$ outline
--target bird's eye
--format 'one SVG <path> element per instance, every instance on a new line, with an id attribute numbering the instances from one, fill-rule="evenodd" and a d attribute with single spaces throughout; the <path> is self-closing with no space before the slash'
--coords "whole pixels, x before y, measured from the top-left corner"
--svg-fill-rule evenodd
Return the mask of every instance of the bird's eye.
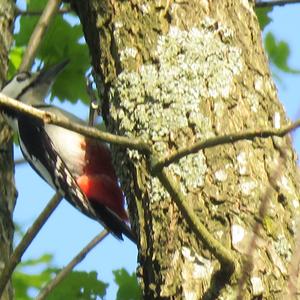
<path id="1" fill-rule="evenodd" d="M 21 82 L 29 78 L 30 77 L 30 73 L 28 72 L 25 72 L 18 74 L 16 78 L 17 81 L 20 82 Z"/>

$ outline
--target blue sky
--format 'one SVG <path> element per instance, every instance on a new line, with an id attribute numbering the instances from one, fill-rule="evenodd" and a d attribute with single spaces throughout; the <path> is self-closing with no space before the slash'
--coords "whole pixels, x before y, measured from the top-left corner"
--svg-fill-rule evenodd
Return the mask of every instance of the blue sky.
<path id="1" fill-rule="evenodd" d="M 277 40 L 283 40 L 287 42 L 290 47 L 289 65 L 293 68 L 300 70 L 300 40 L 298 35 L 300 26 L 300 4 L 291 4 L 283 7 L 278 7 L 274 9 L 274 13 L 272 13 L 273 22 L 266 28 L 265 32 L 272 31 L 275 35 Z M 300 119 L 300 94 L 299 90 L 300 84 L 300 76 L 298 75 L 288 74 L 275 70 L 276 75 L 279 75 L 279 80 L 275 77 L 275 81 L 278 91 L 279 98 L 284 106 L 288 116 L 292 120 Z M 299 130 L 293 133 L 295 147 L 299 153 L 300 149 L 300 145 L 299 141 L 300 137 Z"/>
<path id="2" fill-rule="evenodd" d="M 58 266 L 63 266 L 102 229 L 100 225 L 81 214 L 67 203 L 63 201 L 53 214 L 24 255 L 24 259 L 35 258 L 46 252 L 54 254 L 54 263 Z M 97 270 L 99 279 L 110 283 L 109 291 L 106 300 L 115 299 L 116 286 L 113 282 L 112 270 L 124 267 L 131 273 L 136 270 L 136 261 L 137 251 L 134 245 L 128 240 L 121 242 L 110 236 L 88 254 L 85 260 L 75 269 L 90 271 Z M 54 193 L 25 163 L 23 165 L 16 167 L 16 182 L 19 195 L 14 215 L 15 221 L 22 226 L 24 230 L 29 227 L 45 206 L 47 202 Z M 275 8 L 272 14 L 273 22 L 266 28 L 264 32 L 272 31 L 277 39 L 287 41 L 291 48 L 289 63 L 291 67 L 300 69 L 300 40 L 297 35 L 300 27 L 300 5 L 287 5 L 283 7 Z M 295 119 L 300 108 L 300 76 L 290 75 L 275 70 L 276 74 L 280 77 L 280 81 L 276 80 L 280 98 L 284 104 L 289 117 Z M 71 110 L 84 118 L 87 116 L 87 108 L 79 104 L 74 107 L 70 104 L 64 105 L 65 109 Z M 16 148 L 15 154 L 16 158 L 22 157 L 20 153 Z M 295 145 L 299 144 L 295 134 Z"/>

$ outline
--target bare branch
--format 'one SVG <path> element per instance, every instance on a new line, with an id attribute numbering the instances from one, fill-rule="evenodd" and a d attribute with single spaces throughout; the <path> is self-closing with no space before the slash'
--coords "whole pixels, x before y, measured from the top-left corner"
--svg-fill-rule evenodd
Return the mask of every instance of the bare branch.
<path id="1" fill-rule="evenodd" d="M 222 136 L 215 137 L 209 138 L 203 141 L 196 142 L 190 146 L 179 149 L 170 155 L 158 161 L 152 161 L 152 171 L 154 174 L 163 168 L 168 166 L 189 154 L 196 153 L 200 150 L 210 148 L 221 145 L 232 143 L 243 140 L 252 140 L 255 138 L 267 138 L 273 136 L 277 136 L 282 137 L 300 126 L 300 120 L 299 120 L 289 125 L 283 127 L 279 129 L 271 128 L 269 129 L 251 130 L 240 133 L 235 133 Z"/>
<path id="2" fill-rule="evenodd" d="M 21 260 L 22 256 L 37 234 L 52 213 L 58 205 L 62 199 L 61 194 L 56 193 L 49 202 L 45 208 L 25 234 L 19 244 L 18 244 L 10 258 L 8 265 L 4 266 L 3 271 L 0 278 L 0 298 L 11 275 L 17 265 Z"/>
<path id="3" fill-rule="evenodd" d="M 60 4 L 61 0 L 49 0 L 40 18 L 31 36 L 22 61 L 21 65 L 19 69 L 20 72 L 30 69 L 37 51 L 41 43 L 42 38 L 51 21 L 57 12 Z"/>
<path id="4" fill-rule="evenodd" d="M 121 136 L 114 135 L 97 129 L 96 128 L 87 126 L 72 122 L 68 118 L 59 117 L 53 113 L 40 110 L 16 100 L 6 96 L 6 95 L 0 93 L 0 105 L 4 106 L 19 112 L 37 119 L 44 123 L 57 125 L 65 128 L 79 133 L 91 138 L 95 138 L 110 143 L 117 144 L 134 149 L 150 153 L 150 148 L 148 144 L 138 139 L 134 139 Z"/>
<path id="5" fill-rule="evenodd" d="M 21 159 L 16 159 L 14 162 L 15 167 L 17 165 L 21 165 L 27 162 L 24 158 L 19 158 Z"/>
<path id="6" fill-rule="evenodd" d="M 151 151 L 149 144 L 137 138 L 135 139 L 111 134 L 97 129 L 93 127 L 86 126 L 72 122 L 65 118 L 58 117 L 53 113 L 40 110 L 20 102 L 5 95 L 0 93 L 0 105 L 4 106 L 37 119 L 45 123 L 57 125 L 84 135 L 88 137 L 99 139 L 108 143 L 117 144 L 144 152 L 150 155 Z M 282 137 L 300 126 L 300 119 L 295 122 L 279 129 L 272 128 L 266 129 L 245 131 L 241 133 L 235 133 L 217 137 L 209 138 L 203 141 L 200 141 L 190 146 L 178 150 L 166 157 L 158 160 L 154 159 L 152 161 L 152 171 L 154 174 L 165 167 L 189 154 L 196 153 L 200 150 L 243 140 L 252 140 L 255 138 L 267 138 L 273 136 L 277 136 Z"/>
<path id="7" fill-rule="evenodd" d="M 223 271 L 227 273 L 230 278 L 233 274 L 237 279 L 240 272 L 240 267 L 233 251 L 225 247 L 216 239 L 212 235 L 205 226 L 195 214 L 193 210 L 188 206 L 185 200 L 185 197 L 180 191 L 177 187 L 178 185 L 172 177 L 170 173 L 165 170 L 163 170 L 159 172 L 158 171 L 157 176 L 172 198 L 175 202 L 180 211 L 192 230 L 195 234 L 204 244 L 219 261 L 222 267 Z"/>
<path id="8" fill-rule="evenodd" d="M 37 11 L 23 10 L 19 8 L 16 8 L 16 15 L 27 16 L 39 16 L 41 15 L 43 11 Z M 70 7 L 63 7 L 57 11 L 57 14 L 63 14 L 70 13 L 72 11 Z"/>
<path id="9" fill-rule="evenodd" d="M 261 221 L 264 220 L 269 204 L 271 197 L 272 192 L 276 190 L 276 179 L 280 178 L 282 174 L 283 170 L 283 165 L 284 167 L 287 160 L 286 150 L 282 149 L 278 149 L 280 150 L 280 157 L 278 160 L 276 165 L 273 170 L 272 174 L 269 175 L 269 179 L 270 185 L 266 188 L 261 200 L 258 213 L 258 218 L 253 227 L 253 233 L 249 243 L 248 248 L 245 255 L 245 262 L 243 265 L 241 273 L 242 275 L 238 283 L 238 293 L 237 300 L 241 300 L 244 299 L 243 291 L 245 283 L 246 283 L 248 275 L 252 272 L 254 265 L 254 252 L 257 247 L 257 240 L 259 236 L 261 236 L 260 232 L 261 228 Z"/>
<path id="10" fill-rule="evenodd" d="M 296 232 L 295 245 L 291 261 L 290 261 L 288 273 L 288 281 L 287 286 L 286 297 L 281 298 L 283 299 L 296 299 L 299 294 L 299 288 L 298 279 L 299 275 L 300 255 L 300 222 L 299 218 L 297 218 L 296 223 Z"/>
<path id="11" fill-rule="evenodd" d="M 91 240 L 73 259 L 57 274 L 55 278 L 44 287 L 36 298 L 36 300 L 41 300 L 45 299 L 58 284 L 63 281 L 66 276 L 74 269 L 74 267 L 82 261 L 88 253 L 110 233 L 104 229 L 103 231 Z"/>
<path id="12" fill-rule="evenodd" d="M 287 4 L 293 4 L 300 3 L 300 0 L 279 0 L 269 1 L 257 0 L 255 4 L 256 9 L 257 8 L 266 7 L 279 6 L 283 6 Z"/>
<path id="13" fill-rule="evenodd" d="M 3 271 L 0 278 L 0 299 L 10 278 L 15 268 L 20 261 L 22 256 L 33 240 L 41 228 L 45 223 L 51 214 L 60 202 L 62 198 L 58 193 L 56 193 L 39 216 L 25 234 L 20 242 L 15 249 L 10 258 L 8 263 L 4 266 Z M 31 66 L 42 38 L 50 22 L 53 18 L 57 11 L 61 0 L 49 0 L 31 36 L 27 47 L 20 67 L 20 71 L 25 71 L 32 67 Z"/>

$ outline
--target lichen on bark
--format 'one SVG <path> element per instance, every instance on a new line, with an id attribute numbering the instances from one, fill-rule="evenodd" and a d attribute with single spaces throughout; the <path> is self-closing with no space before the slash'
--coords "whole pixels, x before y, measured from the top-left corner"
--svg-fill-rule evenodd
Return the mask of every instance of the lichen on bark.
<path id="1" fill-rule="evenodd" d="M 167 34 L 159 36 L 157 40 L 157 46 L 154 50 L 154 62 L 141 65 L 137 71 L 125 70 L 121 72 L 113 83 L 110 96 L 110 116 L 118 129 L 118 133 L 133 137 L 139 137 L 153 143 L 153 149 L 160 158 L 181 147 L 186 146 L 198 140 L 213 136 L 214 132 L 213 125 L 207 114 L 207 99 L 217 103 L 221 100 L 227 99 L 234 84 L 234 78 L 243 71 L 244 63 L 241 57 L 239 48 L 228 45 L 220 40 L 220 35 L 225 36 L 228 40 L 232 34 L 228 28 L 221 27 L 216 31 L 210 31 L 213 20 L 206 18 L 198 28 L 194 27 L 187 31 L 172 26 Z M 168 169 L 178 180 L 178 187 L 195 210 L 204 210 L 201 191 L 204 187 L 207 170 L 206 159 L 202 151 L 196 154 L 190 155 L 171 165 Z M 161 213 L 165 210 L 169 212 L 173 205 L 161 184 L 156 178 L 149 177 L 144 183 L 153 219 L 162 219 Z M 171 215 L 162 222 L 151 222 L 154 243 L 169 244 L 162 232 L 167 232 L 175 217 Z M 174 293 L 174 284 L 169 286 L 167 278 L 172 274 L 178 274 L 176 263 L 173 268 L 169 265 L 165 280 L 162 285 L 160 295 L 166 297 Z M 204 277 L 196 277 L 199 283 L 209 281 L 213 273 L 214 268 L 209 264 Z M 128 149 L 127 151 L 132 160 L 138 165 L 142 156 L 135 151 Z M 200 293 L 189 289 L 192 285 L 184 285 L 184 293 L 198 297 Z M 169 254 L 172 260 L 179 255 L 173 249 Z M 181 270 L 185 264 L 183 253 L 181 253 Z M 176 208 L 172 208 L 176 213 L 177 222 L 181 222 Z M 120 50 L 124 61 L 126 51 Z M 185 225 L 182 229 L 182 233 L 188 230 Z M 194 261 L 194 268 L 199 268 L 198 264 Z M 128 58 L 130 61 L 132 53 L 137 52 L 130 52 Z M 192 247 L 189 251 L 195 251 Z"/>

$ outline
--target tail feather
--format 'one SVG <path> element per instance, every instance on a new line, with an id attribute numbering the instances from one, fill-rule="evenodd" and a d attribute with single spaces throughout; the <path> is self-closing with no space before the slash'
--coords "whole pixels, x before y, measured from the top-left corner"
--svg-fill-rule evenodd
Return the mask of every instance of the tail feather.
<path id="1" fill-rule="evenodd" d="M 135 235 L 132 231 L 130 227 L 123 221 L 121 220 L 119 216 L 118 216 L 108 208 L 105 206 L 94 201 L 90 200 L 90 202 L 99 219 L 98 220 L 116 237 L 121 240 L 123 240 L 123 234 L 128 238 L 134 243 L 137 244 L 137 240 Z"/>

